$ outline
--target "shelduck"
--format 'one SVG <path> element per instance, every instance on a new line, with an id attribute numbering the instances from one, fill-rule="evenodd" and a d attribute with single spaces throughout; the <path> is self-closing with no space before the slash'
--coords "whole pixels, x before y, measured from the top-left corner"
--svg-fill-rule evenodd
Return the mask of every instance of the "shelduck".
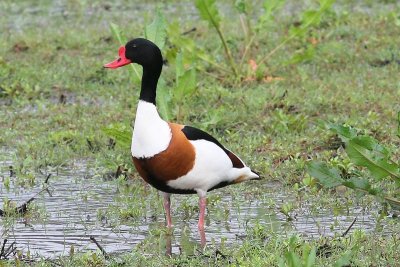
<path id="1" fill-rule="evenodd" d="M 142 38 L 138 38 L 130 41 L 119 49 L 119 58 L 103 66 L 114 69 L 133 63 L 137 63 L 143 67 L 143 74 L 141 84 L 141 88 L 134 126 L 131 149 L 133 163 L 141 177 L 148 183 L 162 192 L 167 226 L 172 228 L 172 222 L 170 212 L 170 194 L 188 194 L 197 193 L 199 197 L 199 216 L 198 225 L 199 231 L 204 231 L 204 224 L 206 205 L 206 195 L 208 191 L 252 179 L 259 179 L 259 175 L 246 166 L 243 161 L 209 134 L 196 128 L 164 121 L 160 116 L 156 107 L 156 92 L 158 80 L 162 71 L 163 61 L 160 49 L 150 41 Z"/>

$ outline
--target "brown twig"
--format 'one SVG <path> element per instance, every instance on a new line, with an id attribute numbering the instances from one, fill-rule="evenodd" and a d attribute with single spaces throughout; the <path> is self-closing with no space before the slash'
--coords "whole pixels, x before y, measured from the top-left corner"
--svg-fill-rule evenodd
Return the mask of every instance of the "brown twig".
<path id="1" fill-rule="evenodd" d="M 10 246 L 6 249 L 5 248 L 6 244 L 8 240 L 6 239 L 4 239 L 0 254 L 0 259 L 7 259 L 10 254 L 16 251 L 16 247 L 15 246 L 16 242 L 12 242 Z"/>
<path id="2" fill-rule="evenodd" d="M 218 255 L 222 257 L 224 259 L 228 258 L 227 257 L 226 255 L 221 252 L 221 251 L 217 249 L 215 252 L 215 256 L 218 257 Z"/>
<path id="3" fill-rule="evenodd" d="M 90 151 L 93 152 L 95 151 L 95 149 L 92 143 L 89 139 L 86 139 L 88 146 Z"/>
<path id="4" fill-rule="evenodd" d="M 90 240 L 96 244 L 96 245 L 100 250 L 105 258 L 108 258 L 109 257 L 107 253 L 104 249 L 98 242 L 95 238 L 94 236 L 90 236 Z"/>
<path id="5" fill-rule="evenodd" d="M 357 218 L 356 216 L 350 225 L 347 229 L 341 236 L 341 237 L 345 237 L 353 226 L 357 219 Z"/>
<path id="6" fill-rule="evenodd" d="M 196 26 L 195 28 L 194 26 L 193 28 L 186 31 L 180 34 L 182 35 L 186 35 L 197 30 Z"/>
<path id="7" fill-rule="evenodd" d="M 126 179 L 126 172 L 124 166 L 120 165 L 117 167 L 117 169 L 115 175 L 115 179 L 117 179 L 121 174 L 125 174 L 124 175 Z"/>
<path id="8" fill-rule="evenodd" d="M 0 259 L 2 257 L 4 253 L 4 249 L 6 244 L 8 240 L 6 239 L 4 239 L 2 247 L 0 253 Z"/>
<path id="9" fill-rule="evenodd" d="M 48 191 L 48 186 L 47 186 L 46 186 L 23 204 L 15 208 L 14 211 L 16 214 L 23 215 L 27 212 L 28 205 L 40 194 L 44 191 Z M 4 211 L 0 209 L 0 217 L 6 216 L 8 212 Z M 51 175 L 48 175 L 45 181 L 46 185 L 47 185 L 48 179 L 49 179 Z"/>
<path id="10" fill-rule="evenodd" d="M 16 247 L 15 246 L 16 242 L 14 242 L 16 241 L 12 242 L 10 246 L 8 247 L 3 256 L 5 260 L 6 259 L 7 259 L 10 254 L 13 253 L 14 253 L 15 256 Z"/>
<path id="11" fill-rule="evenodd" d="M 10 165 L 9 168 L 9 174 L 10 178 L 14 176 L 15 174 L 15 173 L 14 169 L 12 165 Z"/>
<path id="12" fill-rule="evenodd" d="M 45 180 L 44 183 L 46 186 L 45 188 L 44 188 L 46 192 L 47 192 L 50 197 L 52 197 L 52 195 L 48 188 L 48 182 L 50 178 L 52 175 L 51 173 L 47 175 Z"/>
<path id="13" fill-rule="evenodd" d="M 48 184 L 48 181 L 52 174 L 50 174 L 52 173 L 48 174 L 44 182 L 46 184 Z"/>
<path id="14" fill-rule="evenodd" d="M 27 211 L 28 206 L 30 203 L 31 202 L 35 199 L 35 197 L 31 197 L 30 199 L 23 204 L 16 208 L 15 211 L 17 214 L 24 215 Z"/>

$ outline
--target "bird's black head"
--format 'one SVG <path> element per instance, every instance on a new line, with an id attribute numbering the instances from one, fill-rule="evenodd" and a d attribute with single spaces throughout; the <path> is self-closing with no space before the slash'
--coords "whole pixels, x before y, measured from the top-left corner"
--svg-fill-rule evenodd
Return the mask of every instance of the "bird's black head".
<path id="1" fill-rule="evenodd" d="M 160 49 L 152 42 L 146 39 L 141 38 L 137 38 L 127 42 L 126 46 L 121 46 L 119 50 L 119 58 L 114 61 L 104 65 L 104 67 L 109 68 L 117 68 L 121 67 L 130 63 L 136 63 L 146 68 L 162 68 L 163 60 Z"/>

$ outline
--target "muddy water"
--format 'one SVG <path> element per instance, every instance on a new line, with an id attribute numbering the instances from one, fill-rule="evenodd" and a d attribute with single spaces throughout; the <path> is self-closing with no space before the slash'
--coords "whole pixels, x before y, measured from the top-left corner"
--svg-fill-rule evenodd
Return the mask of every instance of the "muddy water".
<path id="1" fill-rule="evenodd" d="M 98 176 L 94 175 L 85 162 L 76 162 L 67 168 L 49 171 L 53 175 L 50 179 L 50 193 L 43 192 L 36 196 L 35 204 L 40 215 L 38 219 L 21 218 L 12 222 L 2 218 L 0 229 L 1 238 L 7 238 L 10 242 L 15 240 L 17 248 L 25 253 L 29 250 L 32 255 L 42 257 L 54 257 L 60 255 L 68 255 L 72 246 L 76 250 L 85 251 L 98 248 L 89 240 L 90 236 L 94 236 L 108 253 L 129 251 L 146 238 L 150 228 L 162 227 L 164 220 L 163 214 L 140 219 L 135 222 L 135 227 L 122 224 L 115 226 L 98 216 L 98 212 L 105 209 L 114 202 L 117 195 L 116 181 L 104 181 Z M 261 198 L 269 202 L 258 200 L 241 200 L 239 205 L 230 206 L 234 201 L 235 196 L 222 194 L 227 191 L 216 191 L 212 194 L 221 195 L 220 206 L 228 205 L 229 215 L 224 220 L 222 216 L 212 216 L 219 212 L 217 207 L 210 208 L 208 225 L 206 229 L 207 240 L 213 239 L 217 242 L 235 243 L 240 241 L 245 235 L 247 229 L 257 223 L 265 225 L 284 235 L 289 235 L 295 231 L 307 238 L 314 238 L 322 235 L 329 236 L 344 232 L 356 216 L 357 220 L 351 231 L 361 228 L 367 231 L 374 231 L 376 227 L 376 210 L 367 211 L 360 207 L 353 208 L 337 215 L 333 215 L 331 210 L 320 210 L 311 212 L 307 204 L 290 212 L 294 220 L 288 223 L 286 216 L 279 211 L 281 205 L 291 199 L 289 195 L 281 193 L 276 193 L 275 186 L 266 184 L 265 189 L 265 195 Z M 174 236 L 172 243 L 172 253 L 178 253 L 183 239 L 188 239 L 198 243 L 200 238 L 196 230 L 197 226 L 196 215 L 186 218 L 183 212 L 175 210 L 173 217 L 175 223 Z M 9 161 L 0 161 L 0 208 L 3 209 L 5 198 L 14 201 L 19 205 L 38 193 L 43 188 L 39 186 L 27 189 L 13 188 L 12 177 L 10 189 L 6 190 L 3 182 L 9 175 L 8 167 L 13 163 Z M 179 207 L 181 202 L 187 200 L 188 196 L 173 196 L 173 207 Z"/>

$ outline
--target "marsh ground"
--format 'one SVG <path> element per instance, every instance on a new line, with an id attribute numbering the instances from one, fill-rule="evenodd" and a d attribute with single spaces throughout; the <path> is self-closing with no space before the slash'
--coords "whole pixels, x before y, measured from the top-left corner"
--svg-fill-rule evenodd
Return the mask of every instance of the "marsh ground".
<path id="1" fill-rule="evenodd" d="M 208 211 L 208 245 L 203 252 L 196 246 L 198 237 L 194 231 L 197 214 L 197 200 L 195 196 L 173 198 L 174 218 L 178 225 L 171 241 L 164 226 L 161 201 L 155 190 L 144 186 L 129 161 L 129 151 L 123 143 L 115 142 L 103 129 L 111 125 L 129 129 L 134 116 L 139 90 L 139 83 L 128 70 L 106 71 L 101 66 L 116 57 L 119 45 L 109 29 L 109 22 L 117 23 L 127 37 L 143 36 L 143 28 L 153 20 L 157 4 L 151 1 L 146 4 L 120 0 L 113 3 L 77 1 L 18 1 L 1 1 L 0 6 L 0 91 L 1 201 L 3 209 L 19 204 L 41 190 L 46 175 L 53 174 L 49 181 L 54 197 L 43 191 L 23 217 L 14 215 L 1 218 L 1 238 L 15 239 L 19 254 L 7 261 L 0 261 L 0 265 L 24 264 L 32 250 L 37 258 L 32 265 L 101 266 L 229 265 L 248 266 L 298 266 L 297 255 L 305 265 L 316 253 L 315 266 L 398 266 L 399 223 L 393 212 L 373 198 L 359 195 L 343 188 L 332 190 L 322 189 L 305 171 L 306 162 L 314 159 L 327 160 L 352 168 L 337 138 L 323 126 L 325 122 L 345 123 L 364 130 L 390 149 L 396 161 L 399 157 L 398 117 L 400 94 L 399 72 L 400 64 L 400 5 L 395 1 L 339 1 L 303 36 L 292 40 L 271 56 L 258 73 L 252 73 L 250 64 L 241 79 L 234 78 L 232 74 L 200 60 L 184 63 L 197 66 L 196 90 L 179 103 L 170 100 L 169 115 L 171 120 L 199 127 L 210 132 L 262 175 L 264 180 L 225 188 L 210 194 L 210 207 Z M 179 31 L 183 33 L 196 27 L 186 35 L 219 64 L 225 65 L 224 51 L 215 32 L 200 20 L 193 2 L 174 2 L 159 4 L 168 23 L 179 22 Z M 298 2 L 288 1 L 266 28 L 259 31 L 257 40 L 249 51 L 249 58 L 257 61 L 280 44 L 290 33 L 289 29 L 302 21 L 301 14 L 318 6 L 312 1 Z M 237 61 L 243 51 L 243 35 L 237 13 L 230 2 L 221 2 L 219 7 L 222 12 L 222 27 Z M 89 240 L 89 235 L 107 229 L 117 237 L 129 233 L 124 239 L 98 238 L 112 256 L 106 260 Z M 171 59 L 163 71 L 164 88 L 173 88 L 175 81 L 175 63 Z M 70 225 L 79 224 L 81 238 L 74 244 L 65 242 L 66 235 L 64 220 Z M 59 234 L 49 234 L 46 240 L 34 239 L 28 242 L 22 233 L 46 236 L 52 229 L 45 226 L 55 218 L 60 229 Z M 64 256 L 47 259 L 53 241 L 58 244 Z M 164 52 L 170 56 L 178 44 L 167 41 Z M 172 243 L 172 257 L 164 256 L 168 241 Z M 262 3 L 258 1 L 253 9 L 255 16 L 259 14 Z M 123 166 L 123 174 L 113 179 L 118 166 Z M 345 236 L 341 237 L 355 217 L 356 223 Z M 395 185 L 387 183 L 386 190 L 396 193 Z M 50 246 L 40 250 L 42 241 Z"/>

